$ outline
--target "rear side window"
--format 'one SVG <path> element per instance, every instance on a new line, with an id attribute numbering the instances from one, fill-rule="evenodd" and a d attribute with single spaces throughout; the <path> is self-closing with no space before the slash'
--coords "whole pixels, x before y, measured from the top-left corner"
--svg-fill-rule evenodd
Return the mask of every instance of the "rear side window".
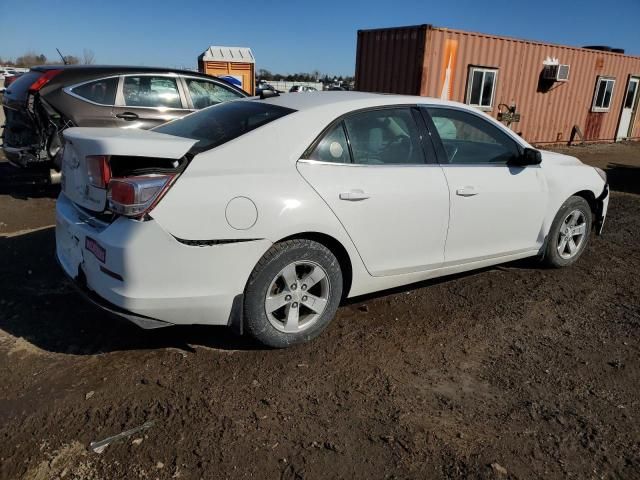
<path id="1" fill-rule="evenodd" d="M 258 101 L 231 101 L 204 109 L 185 117 L 154 128 L 156 132 L 198 140 L 191 150 L 192 153 L 197 153 L 214 148 L 295 111 L 288 108 L 262 103 Z"/>
<path id="2" fill-rule="evenodd" d="M 139 107 L 155 107 L 182 108 L 182 104 L 177 85 L 176 79 L 172 77 L 154 76 L 127 76 L 124 81 L 123 88 L 124 101 L 126 106 Z"/>
<path id="3" fill-rule="evenodd" d="M 101 105 L 113 105 L 115 102 L 116 91 L 118 82 L 117 76 L 112 78 L 102 79 L 83 84 L 72 88 L 71 91 L 82 98 Z"/>

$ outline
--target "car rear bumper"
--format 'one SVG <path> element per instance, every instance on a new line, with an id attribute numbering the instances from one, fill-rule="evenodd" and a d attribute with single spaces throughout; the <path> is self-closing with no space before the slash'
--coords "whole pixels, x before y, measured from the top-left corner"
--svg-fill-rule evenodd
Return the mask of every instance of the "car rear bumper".
<path id="1" fill-rule="evenodd" d="M 41 164 L 44 163 L 35 156 L 35 148 L 31 147 L 12 147 L 3 145 L 2 148 L 6 158 L 9 162 L 15 166 L 22 168 L 35 164 Z"/>
<path id="2" fill-rule="evenodd" d="M 241 294 L 252 269 L 272 243 L 266 240 L 260 240 L 199 246 L 185 245 L 165 231 L 155 220 L 137 221 L 121 217 L 109 225 L 96 220 L 74 205 L 65 195 L 61 194 L 56 205 L 56 256 L 65 273 L 85 292 L 94 303 L 145 328 L 154 328 L 168 324 L 199 324 L 228 325 L 231 317 L 234 298 Z"/>

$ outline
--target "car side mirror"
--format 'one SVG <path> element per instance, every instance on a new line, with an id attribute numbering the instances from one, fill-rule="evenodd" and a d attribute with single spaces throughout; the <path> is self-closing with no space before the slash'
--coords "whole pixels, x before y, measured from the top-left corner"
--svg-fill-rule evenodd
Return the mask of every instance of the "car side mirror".
<path id="1" fill-rule="evenodd" d="M 513 165 L 519 166 L 538 165 L 542 162 L 542 156 L 540 151 L 532 148 L 526 147 L 520 156 L 514 158 L 512 162 L 509 162 Z"/>
<path id="2" fill-rule="evenodd" d="M 276 91 L 268 89 L 265 89 L 260 92 L 260 98 L 263 99 L 279 96 L 279 93 Z"/>

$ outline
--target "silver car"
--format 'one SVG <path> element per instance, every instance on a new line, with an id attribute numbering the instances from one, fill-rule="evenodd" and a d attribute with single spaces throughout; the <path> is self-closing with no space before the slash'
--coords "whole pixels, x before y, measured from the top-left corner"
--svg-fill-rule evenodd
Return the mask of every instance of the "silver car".
<path id="1" fill-rule="evenodd" d="M 20 167 L 32 166 L 57 167 L 57 155 L 60 150 L 63 131 L 70 126 L 93 127 L 115 127 L 148 129 L 200 109 L 229 100 L 247 97 L 247 93 L 223 80 L 196 72 L 143 67 L 81 66 L 65 66 L 56 65 L 34 67 L 11 84 L 5 92 L 3 106 L 7 122 L 2 133 L 3 148 L 9 161 Z"/>

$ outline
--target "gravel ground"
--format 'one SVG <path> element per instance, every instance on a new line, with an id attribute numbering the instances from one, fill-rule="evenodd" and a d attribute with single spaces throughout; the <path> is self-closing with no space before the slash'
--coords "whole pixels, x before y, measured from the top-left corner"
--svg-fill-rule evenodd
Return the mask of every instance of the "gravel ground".
<path id="1" fill-rule="evenodd" d="M 640 144 L 575 147 L 569 152 L 608 171 L 613 191 L 604 237 L 593 237 L 587 252 L 572 269 L 546 270 L 531 262 L 519 262 L 358 299 L 343 306 L 328 331 L 312 343 L 283 351 L 265 350 L 218 327 L 189 327 L 144 332 L 83 302 L 62 277 L 53 258 L 54 190 L 5 186 L 0 197 L 0 415 L 0 479 L 10 479 L 324 478 L 640 478 Z M 89 443 L 150 422 L 147 428 L 112 444 L 99 454 L 88 449 Z"/>

